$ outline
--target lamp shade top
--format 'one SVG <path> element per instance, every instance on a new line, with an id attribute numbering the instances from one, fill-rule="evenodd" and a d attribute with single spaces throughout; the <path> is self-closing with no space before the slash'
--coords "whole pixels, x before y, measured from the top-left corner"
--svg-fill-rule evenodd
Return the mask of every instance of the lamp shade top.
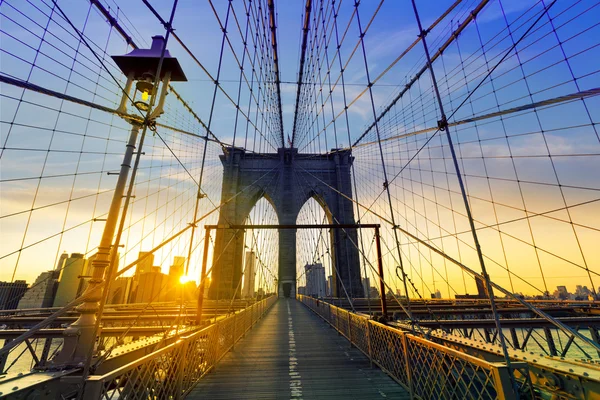
<path id="1" fill-rule="evenodd" d="M 152 44 L 150 49 L 136 49 L 125 55 L 111 57 L 125 75 L 132 73 L 135 80 L 141 79 L 143 74 L 150 72 L 155 75 L 158 67 L 164 42 L 163 36 L 154 36 L 152 39 Z M 165 50 L 163 62 L 161 69 L 161 80 L 167 71 L 171 71 L 171 81 L 188 81 L 177 59 L 171 56 L 168 50 Z"/>

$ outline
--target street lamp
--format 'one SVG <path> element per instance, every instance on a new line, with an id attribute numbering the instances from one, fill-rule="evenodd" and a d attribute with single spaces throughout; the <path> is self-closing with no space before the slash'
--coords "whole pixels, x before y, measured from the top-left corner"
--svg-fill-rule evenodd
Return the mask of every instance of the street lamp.
<path id="1" fill-rule="evenodd" d="M 79 318 L 63 332 L 64 339 L 63 348 L 52 361 L 56 367 L 76 366 L 86 361 L 93 348 L 96 338 L 96 325 L 101 315 L 96 315 L 100 310 L 100 303 L 102 299 L 102 292 L 98 287 L 106 280 L 110 280 L 114 274 L 106 274 L 110 269 L 112 243 L 118 221 L 128 177 L 140 127 L 146 127 L 163 113 L 164 102 L 170 81 L 187 81 L 178 61 L 165 48 L 165 39 L 161 36 L 153 36 L 151 49 L 136 49 L 125 55 L 111 57 L 128 79 L 117 112 L 132 125 L 123 160 L 101 239 L 96 256 L 92 262 L 92 275 L 87 288 L 83 295 L 87 298 L 75 309 L 80 313 Z M 140 118 L 127 114 L 127 104 L 132 100 L 136 108 L 147 114 Z M 152 110 L 156 100 L 156 93 L 160 93 L 156 107 Z M 155 77 L 160 69 L 159 80 Z M 135 92 L 131 93 L 135 81 Z"/>
<path id="2" fill-rule="evenodd" d="M 149 116 L 149 121 L 157 118 L 164 112 L 163 107 L 170 81 L 188 81 L 177 59 L 171 56 L 169 51 L 165 49 L 160 71 L 160 87 L 154 87 L 154 83 L 164 45 L 164 37 L 154 35 L 150 49 L 135 49 L 128 54 L 111 57 L 127 78 L 120 104 L 117 111 L 122 114 L 127 114 L 127 105 L 131 99 L 137 109 L 143 112 L 148 112 L 154 103 L 156 94 L 160 92 L 156 107 Z M 136 89 L 131 94 L 134 81 Z"/>

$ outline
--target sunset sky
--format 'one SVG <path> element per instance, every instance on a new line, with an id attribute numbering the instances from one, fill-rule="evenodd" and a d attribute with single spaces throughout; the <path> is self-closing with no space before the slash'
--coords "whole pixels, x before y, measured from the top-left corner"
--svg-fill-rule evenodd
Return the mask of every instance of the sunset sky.
<path id="1" fill-rule="evenodd" d="M 490 278 L 506 289 L 536 295 L 564 284 L 572 292 L 577 284 L 600 287 L 600 138 L 597 125 L 600 115 L 600 100 L 593 96 L 449 127 Z M 23 279 L 30 283 L 42 272 L 52 268 L 61 252 L 93 254 L 100 238 L 105 217 L 117 177 L 106 173 L 118 171 L 130 125 L 112 114 L 1 83 L 0 157 L 0 281 Z M 486 75 L 541 14 L 545 2 L 530 0 L 492 1 L 433 64 L 446 115 L 451 123 L 600 87 L 600 6 L 559 1 L 490 76 Z M 341 84 L 334 34 L 327 30 L 331 87 L 325 81 L 328 61 L 313 83 L 324 91 L 307 95 L 315 105 L 297 137 L 297 146 L 302 152 L 319 153 L 352 145 L 374 120 L 371 99 L 378 115 L 425 64 L 421 42 L 388 70 L 388 66 L 417 38 L 418 30 L 410 1 L 386 1 L 380 10 L 375 0 L 361 2 L 359 9 L 367 61 L 371 81 L 383 73 L 369 94 L 362 48 L 352 53 L 360 38 L 352 1 L 343 1 L 338 16 L 340 36 L 349 25 L 340 53 L 344 64 L 344 89 Z M 440 114 L 430 74 L 426 72 L 378 123 L 395 224 L 476 271 L 481 272 L 445 132 L 435 131 Z M 12 0 L 1 4 L 0 74 L 116 109 L 121 96 L 117 85 L 57 10 L 37 0 L 38 8 Z M 123 238 L 121 267 L 189 225 L 192 220 L 205 143 L 202 139 L 159 126 L 157 135 L 148 133 Z M 188 53 L 172 37 L 167 48 L 180 62 L 189 81 L 172 85 L 222 142 L 258 152 L 277 152 L 266 126 L 256 119 L 265 139 L 237 115 L 235 106 L 219 91 L 211 117 L 214 84 Z M 399 262 L 376 130 L 370 129 L 354 152 L 356 219 L 364 223 L 382 223 L 385 277 L 392 288 L 402 287 L 394 272 Z M 444 297 L 475 291 L 474 282 L 455 265 L 398 231 L 401 253 L 405 268 L 422 297 L 439 289 Z M 304 1 L 277 1 L 279 55 L 284 136 L 292 135 Z M 178 3 L 173 25 L 176 33 L 214 78 L 217 74 L 223 35 L 209 2 L 183 0 Z M 85 1 L 61 0 L 57 3 L 122 84 L 125 79 L 107 56 L 123 54 L 131 50 L 98 12 Z M 148 47 L 152 35 L 164 35 L 164 28 L 140 0 L 104 2 L 141 47 Z M 206 214 L 221 203 L 221 146 L 208 142 L 201 191 L 209 196 L 201 202 L 199 217 Z M 479 2 L 465 1 L 426 36 L 432 55 Z M 158 122 L 203 136 L 207 132 L 170 93 L 165 113 Z M 236 100 L 241 71 L 226 42 L 219 79 L 221 87 Z M 189 230 L 157 253 L 156 261 L 166 273 L 174 256 L 188 255 Z M 424 26 L 430 26 L 454 0 L 416 3 Z M 190 275 L 199 280 L 203 228 L 196 232 Z M 236 53 L 241 56 L 244 42 L 230 11 L 227 32 Z M 323 214 L 312 200 L 297 223 L 318 223 Z M 244 82 L 240 91 L 240 109 L 256 118 L 256 106 L 248 107 L 251 94 Z M 364 257 L 375 266 L 372 232 L 363 232 Z M 302 238 L 306 252 L 298 256 L 298 271 L 314 257 L 309 238 Z M 263 199 L 253 215 L 272 222 L 274 213 Z M 242 32 L 246 22 L 243 1 L 232 1 Z M 226 21 L 228 1 L 212 1 L 222 24 Z M 151 2 L 166 20 L 173 4 L 155 0 Z M 269 262 L 276 263 L 277 252 L 263 251 Z M 215 223 L 219 213 L 213 213 L 200 223 Z M 264 241 L 275 247 L 276 238 L 271 235 Z M 326 54 L 311 47 L 308 55 Z M 351 105 L 344 114 L 344 96 Z"/>

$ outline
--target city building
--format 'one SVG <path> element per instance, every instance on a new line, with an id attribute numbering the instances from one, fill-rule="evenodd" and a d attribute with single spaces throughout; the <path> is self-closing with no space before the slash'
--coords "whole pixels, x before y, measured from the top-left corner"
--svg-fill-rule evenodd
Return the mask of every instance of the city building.
<path id="1" fill-rule="evenodd" d="M 371 286 L 369 277 L 363 277 L 362 280 L 363 291 L 365 294 L 365 296 L 368 294 Z"/>
<path id="2" fill-rule="evenodd" d="M 326 293 L 326 289 L 325 270 L 321 263 L 317 263 L 313 264 L 306 264 L 305 267 L 306 287 L 305 289 L 307 295 L 315 297 L 325 297 Z"/>
<path id="3" fill-rule="evenodd" d="M 128 302 L 129 297 L 132 286 L 133 281 L 133 277 L 118 277 L 115 281 L 111 283 L 107 300 L 107 304 L 124 304 Z"/>
<path id="4" fill-rule="evenodd" d="M 161 273 L 160 267 L 154 266 L 150 272 L 144 272 L 140 274 L 138 284 L 135 295 L 134 303 L 146 303 L 163 301 L 165 297 L 162 285 L 166 283 L 167 275 Z"/>
<path id="5" fill-rule="evenodd" d="M 329 297 L 333 297 L 334 295 L 333 280 L 333 276 L 331 275 L 330 274 L 327 278 L 327 294 Z"/>
<path id="6" fill-rule="evenodd" d="M 244 273 L 244 277 L 242 293 L 242 298 L 254 298 L 255 276 L 255 261 L 256 257 L 254 251 L 246 251 L 245 256 Z"/>
<path id="7" fill-rule="evenodd" d="M 147 252 L 139 252 L 138 259 L 140 259 L 145 256 L 148 255 L 148 256 L 137 264 L 136 267 L 135 275 L 140 275 L 147 272 L 152 272 L 154 263 L 154 254 Z"/>
<path id="8" fill-rule="evenodd" d="M 369 298 L 372 299 L 378 299 L 380 298 L 380 294 L 378 289 L 376 287 L 372 286 L 369 289 Z"/>
<path id="9" fill-rule="evenodd" d="M 557 297 L 562 300 L 568 299 L 570 298 L 570 294 L 567 289 L 566 286 L 557 286 L 557 288 L 556 297 Z"/>
<path id="10" fill-rule="evenodd" d="M 79 287 L 78 286 L 77 296 L 80 296 L 87 288 L 90 279 L 92 275 L 92 263 L 96 257 L 96 253 L 84 261 L 84 266 L 82 272 L 80 276 Z"/>
<path id="11" fill-rule="evenodd" d="M 181 282 L 181 277 L 185 275 L 185 266 L 186 258 L 181 256 L 175 256 L 173 263 L 170 267 L 164 291 L 164 300 L 169 301 L 174 301 L 181 298 L 182 289 Z"/>
<path id="12" fill-rule="evenodd" d="M 72 253 L 70 257 L 66 259 L 60 275 L 58 287 L 53 305 L 55 307 L 62 307 L 64 306 L 76 298 L 80 289 L 81 279 L 80 277 L 86 265 L 86 260 L 83 254 L 79 253 Z"/>
<path id="13" fill-rule="evenodd" d="M 592 295 L 592 291 L 587 288 L 589 287 L 580 285 L 576 285 L 576 289 L 574 294 L 575 296 L 575 300 L 587 300 L 590 295 Z"/>
<path id="14" fill-rule="evenodd" d="M 0 310 L 6 310 L 17 309 L 19 302 L 24 295 L 27 290 L 28 286 L 25 280 L 17 280 L 14 282 L 0 282 Z"/>
<path id="15" fill-rule="evenodd" d="M 301 295 L 306 295 L 306 291 L 304 286 L 299 286 L 297 289 L 297 293 Z"/>
<path id="16" fill-rule="evenodd" d="M 59 258 L 56 265 L 55 270 L 59 270 L 58 271 L 62 270 L 63 267 L 66 260 L 67 258 L 68 260 L 68 254 L 67 252 L 63 252 Z"/>
<path id="17" fill-rule="evenodd" d="M 55 270 L 43 272 L 37 277 L 35 281 L 20 300 L 17 308 L 20 309 L 45 308 L 54 306 L 53 305 L 58 285 L 58 278 L 60 274 L 60 270 L 56 269 Z"/>

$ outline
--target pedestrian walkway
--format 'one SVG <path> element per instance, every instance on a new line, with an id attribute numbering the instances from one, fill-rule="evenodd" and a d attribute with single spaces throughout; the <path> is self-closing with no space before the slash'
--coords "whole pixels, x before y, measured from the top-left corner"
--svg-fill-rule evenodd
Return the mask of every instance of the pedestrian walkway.
<path id="1" fill-rule="evenodd" d="M 187 399 L 308 399 L 409 399 L 408 392 L 375 366 L 371 369 L 369 359 L 358 350 L 350 347 L 349 342 L 316 315 L 294 299 L 280 299 L 262 320 L 223 358 L 214 371 L 205 376 L 191 392 Z"/>

